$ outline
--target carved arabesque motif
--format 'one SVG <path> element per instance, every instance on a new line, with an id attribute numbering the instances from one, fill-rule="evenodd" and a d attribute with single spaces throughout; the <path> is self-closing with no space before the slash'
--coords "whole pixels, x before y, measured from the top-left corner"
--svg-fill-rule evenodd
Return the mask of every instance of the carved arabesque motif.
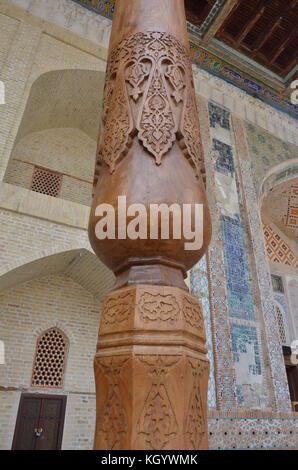
<path id="1" fill-rule="evenodd" d="M 170 294 L 168 295 L 159 293 L 155 294 L 148 292 L 144 292 L 141 297 L 138 308 L 139 308 L 140 316 L 143 321 L 147 323 L 150 322 L 160 321 L 173 323 L 178 320 L 180 309 L 178 302 L 174 295 Z"/>
<path id="2" fill-rule="evenodd" d="M 111 172 L 115 171 L 116 166 L 122 159 L 125 156 L 131 140 L 130 134 L 133 129 L 132 117 L 129 111 L 129 106 L 127 93 L 122 76 L 117 77 L 114 87 L 114 90 L 111 96 L 110 107 L 109 113 L 107 115 L 103 133 L 102 146 L 101 151 L 105 162 L 109 165 Z"/>
<path id="3" fill-rule="evenodd" d="M 184 147 L 184 153 L 187 158 L 192 166 L 196 169 L 200 169 L 203 178 L 206 182 L 206 172 L 204 162 L 203 152 L 201 142 L 201 136 L 199 124 L 198 119 L 198 114 L 196 101 L 194 89 L 187 94 L 186 105 L 183 114 L 182 122 L 183 134 L 183 138 L 179 145 L 183 142 L 182 146 Z"/>
<path id="4" fill-rule="evenodd" d="M 118 294 L 111 297 L 108 297 L 104 304 L 102 317 L 102 321 L 104 325 L 113 325 L 122 323 L 128 320 L 133 312 L 134 308 L 134 297 L 133 293 L 129 292 L 123 292 L 125 293 Z"/>
<path id="5" fill-rule="evenodd" d="M 204 320 L 201 305 L 197 302 L 192 301 L 190 297 L 184 296 L 183 310 L 183 314 L 186 322 L 187 323 L 192 327 L 194 327 L 203 332 L 205 332 Z"/>
<path id="6" fill-rule="evenodd" d="M 205 412 L 206 408 L 207 392 L 205 397 L 202 396 L 202 385 L 204 382 L 208 382 L 209 368 L 209 363 L 197 359 L 189 358 L 189 364 L 191 368 L 193 377 L 193 386 L 188 409 L 186 429 L 186 433 L 194 450 L 200 449 L 201 443 L 207 428 L 206 423 L 206 417 Z"/>
<path id="7" fill-rule="evenodd" d="M 118 164 L 127 153 L 132 138 L 136 135 L 143 145 L 155 159 L 157 165 L 161 165 L 163 156 L 171 149 L 176 139 L 190 163 L 194 167 L 197 174 L 204 173 L 204 168 L 200 138 L 200 133 L 191 66 L 188 52 L 174 36 L 166 33 L 149 31 L 145 33 L 137 33 L 125 39 L 111 52 L 108 65 L 102 118 L 104 126 L 103 143 L 100 149 L 100 155 L 113 173 Z"/>
<path id="8" fill-rule="evenodd" d="M 124 365 L 129 359 L 128 357 L 118 356 L 113 356 L 115 357 L 96 358 L 96 364 L 101 367 L 108 382 L 108 388 L 107 393 L 100 417 L 98 420 L 99 426 L 98 432 L 101 434 L 109 450 L 117 450 L 123 435 L 125 436 L 128 431 L 128 421 L 123 399 L 120 392 L 119 383 L 121 372 Z"/>
<path id="9" fill-rule="evenodd" d="M 178 431 L 178 425 L 174 409 L 166 387 L 166 379 L 171 367 L 179 362 L 180 357 L 174 356 L 140 356 L 139 360 L 149 368 L 148 373 L 152 378 L 152 385 L 146 400 L 137 425 L 138 433 L 145 435 L 145 441 L 149 448 L 155 450 L 161 450 L 165 448 L 171 438 L 177 435 Z"/>
<path id="10" fill-rule="evenodd" d="M 171 147 L 176 138 L 177 126 L 174 119 L 174 115 L 170 105 L 170 102 L 163 76 L 160 70 L 157 67 L 154 72 L 152 80 L 145 102 L 141 119 L 138 125 L 139 133 L 139 138 L 142 142 L 144 146 L 149 152 L 155 156 L 156 162 L 159 166 L 161 163 L 162 157 Z"/>

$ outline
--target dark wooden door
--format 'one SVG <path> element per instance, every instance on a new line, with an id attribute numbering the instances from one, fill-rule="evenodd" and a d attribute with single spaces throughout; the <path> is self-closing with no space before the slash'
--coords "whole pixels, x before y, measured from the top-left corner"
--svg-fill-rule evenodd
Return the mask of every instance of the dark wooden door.
<path id="1" fill-rule="evenodd" d="M 12 450 L 57 450 L 61 449 L 65 414 L 66 402 L 66 396 L 61 396 L 23 394 L 21 397 Z"/>

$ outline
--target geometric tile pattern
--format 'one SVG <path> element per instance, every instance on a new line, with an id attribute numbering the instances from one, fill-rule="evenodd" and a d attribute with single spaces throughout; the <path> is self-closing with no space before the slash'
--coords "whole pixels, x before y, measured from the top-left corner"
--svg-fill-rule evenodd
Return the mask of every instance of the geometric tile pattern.
<path id="1" fill-rule="evenodd" d="M 209 282 L 207 268 L 207 260 L 205 255 L 191 271 L 190 278 L 191 293 L 201 301 L 203 310 L 206 331 L 208 352 L 208 358 L 210 362 L 210 372 L 208 388 L 208 409 L 216 409 L 216 393 L 214 369 L 214 364 L 213 345 L 212 336 L 211 319 L 209 295 Z"/>
<path id="2" fill-rule="evenodd" d="M 288 205 L 287 212 L 285 220 L 285 225 L 288 227 L 297 229 L 296 230 L 296 235 L 298 238 L 298 186 L 290 186 L 289 190 L 288 191 Z"/>
<path id="3" fill-rule="evenodd" d="M 271 226 L 267 224 L 263 224 L 263 228 L 267 255 L 270 261 L 282 264 L 289 266 L 298 267 L 298 260 L 293 251 L 287 243 L 275 232 Z"/>
<path id="4" fill-rule="evenodd" d="M 268 352 L 270 373 L 272 380 L 274 395 L 274 403 L 277 411 L 282 412 L 287 412 L 291 410 L 291 405 L 282 349 L 280 345 L 279 332 L 278 325 L 276 319 L 274 302 L 270 272 L 266 258 L 263 227 L 261 220 L 258 202 L 258 193 L 255 184 L 254 177 L 256 172 L 254 167 L 251 163 L 251 159 L 254 159 L 251 140 L 248 134 L 260 132 L 258 127 L 258 131 L 252 131 L 252 126 L 245 123 L 240 119 L 233 116 L 233 126 L 236 149 L 237 149 L 239 166 L 242 183 L 243 195 L 252 242 L 253 254 L 255 260 L 256 278 L 260 296 L 264 323 L 264 335 L 266 347 Z"/>
<path id="5" fill-rule="evenodd" d="M 277 418 L 272 412 L 272 415 L 256 417 L 240 417 L 231 418 L 231 415 L 226 417 L 218 416 L 208 418 L 209 436 L 209 445 L 211 450 L 235 450 L 233 449 L 242 450 L 251 449 L 260 450 L 277 449 L 286 450 L 291 449 L 296 451 L 298 447 L 297 424 L 297 417 L 288 418 Z"/>

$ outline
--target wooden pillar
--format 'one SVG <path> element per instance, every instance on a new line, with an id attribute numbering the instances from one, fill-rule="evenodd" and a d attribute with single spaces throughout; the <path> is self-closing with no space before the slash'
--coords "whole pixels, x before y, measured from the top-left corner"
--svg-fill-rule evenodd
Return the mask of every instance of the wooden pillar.
<path id="1" fill-rule="evenodd" d="M 129 2 L 117 1 L 111 39 L 105 91 L 101 133 L 95 179 L 96 186 L 89 227 L 90 241 L 96 254 L 117 275 L 115 289 L 107 295 L 104 302 L 95 363 L 97 410 L 95 449 L 101 450 L 176 449 L 208 449 L 207 416 L 207 394 L 209 370 L 204 323 L 200 301 L 190 295 L 184 281 L 187 272 L 205 253 L 211 238 L 211 222 L 204 184 L 205 174 L 188 42 L 184 5 L 183 0 L 130 0 Z M 142 204 L 150 215 L 150 204 L 176 205 L 182 209 L 184 204 L 190 204 L 194 221 L 196 204 L 202 204 L 204 215 L 204 240 L 201 249 L 185 250 L 185 243 L 189 241 L 182 230 L 181 239 L 175 239 L 173 232 L 173 214 L 170 215 L 170 238 L 166 239 L 161 236 L 161 218 L 146 218 L 148 238 L 131 239 L 126 236 L 126 224 L 121 223 L 119 196 L 126 197 L 125 205 Z M 97 208 L 102 204 L 108 204 L 115 209 L 115 238 L 99 239 L 96 227 L 101 218 Z M 129 213 L 125 223 L 130 223 L 133 218 Z"/>

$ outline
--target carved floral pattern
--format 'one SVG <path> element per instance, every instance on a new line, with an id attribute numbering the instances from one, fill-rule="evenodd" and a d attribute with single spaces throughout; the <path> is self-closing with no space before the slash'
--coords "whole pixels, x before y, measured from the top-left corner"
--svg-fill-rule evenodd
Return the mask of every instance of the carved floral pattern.
<path id="1" fill-rule="evenodd" d="M 177 435 L 178 431 L 178 425 L 172 403 L 169 396 L 165 383 L 167 374 L 169 373 L 171 367 L 179 362 L 180 358 L 175 356 L 146 356 L 138 358 L 142 363 L 149 367 L 149 373 L 152 377 L 152 385 L 139 419 L 137 428 L 139 433 L 145 435 L 145 441 L 151 450 L 163 450 L 171 438 Z"/>
<path id="2" fill-rule="evenodd" d="M 138 33 L 125 39 L 111 52 L 108 65 L 102 118 L 104 126 L 103 143 L 100 149 L 99 155 L 110 168 L 112 174 L 115 170 L 117 165 L 127 153 L 133 137 L 137 135 L 142 144 L 155 159 L 157 164 L 161 164 L 163 156 L 171 149 L 178 136 L 180 146 L 191 164 L 195 169 L 197 174 L 204 171 L 198 117 L 196 106 L 191 66 L 188 52 L 174 36 L 166 33 L 149 31 L 145 33 Z"/>
<path id="3" fill-rule="evenodd" d="M 196 100 L 194 91 L 192 89 L 188 94 L 184 111 L 183 115 L 182 126 L 183 130 L 185 154 L 188 159 L 190 163 L 195 169 L 199 173 L 201 170 L 204 180 L 206 171 L 205 169 L 203 153 L 201 141 L 201 137 Z"/>
<path id="4" fill-rule="evenodd" d="M 183 310 L 183 314 L 187 323 L 192 327 L 194 327 L 200 330 L 205 331 L 204 321 L 202 309 L 200 303 L 192 301 L 189 297 L 185 296 L 184 299 Z"/>
<path id="5" fill-rule="evenodd" d="M 194 450 L 199 450 L 205 433 L 207 428 L 205 411 L 207 407 L 206 408 L 207 393 L 205 398 L 202 395 L 202 384 L 205 380 L 206 384 L 208 380 L 207 378 L 209 373 L 209 363 L 193 359 L 189 359 L 189 364 L 191 368 L 194 381 L 187 416 L 186 432 Z"/>
<path id="6" fill-rule="evenodd" d="M 98 420 L 99 426 L 98 430 L 101 434 L 109 450 L 114 450 L 118 449 L 122 436 L 126 435 L 128 431 L 128 421 L 123 399 L 120 392 L 119 385 L 120 377 L 123 366 L 130 359 L 127 357 L 116 356 L 112 357 L 96 359 L 96 364 L 103 369 L 105 376 L 108 381 L 108 388 L 107 393 L 100 417 Z"/>
<path id="7" fill-rule="evenodd" d="M 108 297 L 104 304 L 102 317 L 102 321 L 104 325 L 113 325 L 117 323 L 119 324 L 124 322 L 128 320 L 133 311 L 134 307 L 134 295 L 130 292 L 126 293 L 122 293 L 119 295 L 112 297 Z"/>
<path id="8" fill-rule="evenodd" d="M 154 72 L 152 81 L 146 99 L 141 119 L 139 125 L 139 139 L 142 141 L 144 146 L 149 152 L 155 156 L 156 162 L 160 166 L 162 157 L 171 147 L 176 138 L 177 127 L 174 120 L 174 115 L 171 109 L 170 103 L 162 73 L 156 68 Z"/>
<path id="9" fill-rule="evenodd" d="M 120 162 L 125 155 L 130 143 L 130 134 L 133 128 L 133 122 L 129 110 L 129 106 L 126 88 L 123 85 L 123 80 L 121 76 L 117 78 L 110 103 L 110 109 L 106 121 L 103 134 L 102 145 L 102 152 L 103 160 L 109 165 L 111 172 L 115 172 L 116 164 Z"/>
<path id="10" fill-rule="evenodd" d="M 141 318 L 145 322 L 149 322 L 162 321 L 166 322 L 168 321 L 172 323 L 177 321 L 180 310 L 179 305 L 174 295 L 170 294 L 170 295 L 155 294 L 147 292 L 142 294 L 139 304 L 139 310 Z"/>

